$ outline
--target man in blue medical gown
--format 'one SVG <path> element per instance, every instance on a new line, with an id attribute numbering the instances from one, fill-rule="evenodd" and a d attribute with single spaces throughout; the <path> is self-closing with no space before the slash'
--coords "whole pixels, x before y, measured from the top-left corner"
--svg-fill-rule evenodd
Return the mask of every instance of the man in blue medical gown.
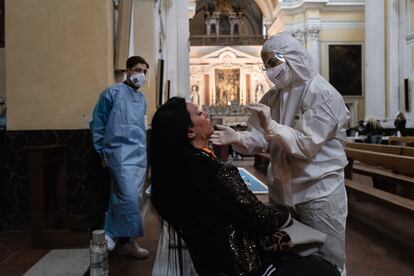
<path id="1" fill-rule="evenodd" d="M 108 209 L 105 216 L 105 232 L 109 250 L 113 250 L 119 238 L 128 238 L 128 242 L 118 247 L 117 252 L 122 255 L 127 255 L 138 259 L 147 257 L 149 252 L 138 245 L 138 238 L 143 236 L 143 227 L 139 204 L 141 191 L 145 178 L 147 165 L 145 117 L 147 104 L 144 95 L 139 89 L 144 83 L 149 65 L 142 57 L 134 56 L 128 59 L 126 65 L 126 81 L 112 85 L 102 92 L 95 107 L 91 124 L 94 146 L 105 164 L 111 172 L 112 178 Z"/>

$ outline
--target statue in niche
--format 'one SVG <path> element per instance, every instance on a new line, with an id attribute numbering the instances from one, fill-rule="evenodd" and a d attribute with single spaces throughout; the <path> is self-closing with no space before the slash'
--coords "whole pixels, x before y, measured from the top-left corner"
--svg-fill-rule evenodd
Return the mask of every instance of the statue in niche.
<path id="1" fill-rule="evenodd" d="M 190 99 L 191 97 L 191 102 L 199 107 L 200 103 L 199 86 L 197 85 L 192 85 L 191 90 Z"/>
<path id="2" fill-rule="evenodd" d="M 260 83 L 258 83 L 255 90 L 255 102 L 259 102 L 261 98 L 262 98 L 265 93 L 265 91 L 263 89 L 263 85 Z"/>

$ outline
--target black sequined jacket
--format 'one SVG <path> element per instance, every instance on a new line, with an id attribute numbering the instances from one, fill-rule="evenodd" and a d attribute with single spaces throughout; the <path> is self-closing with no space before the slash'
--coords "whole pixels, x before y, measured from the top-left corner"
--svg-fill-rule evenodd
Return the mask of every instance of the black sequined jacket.
<path id="1" fill-rule="evenodd" d="M 191 156 L 187 165 L 189 169 L 187 177 L 191 186 L 191 195 L 185 212 L 188 217 L 180 232 L 190 252 L 195 267 L 199 276 L 226 275 L 255 275 L 267 265 L 265 255 L 260 246 L 260 241 L 267 236 L 273 234 L 279 227 L 285 223 L 289 216 L 287 212 L 270 208 L 261 203 L 247 187 L 235 166 L 219 162 L 202 152 L 196 151 Z"/>

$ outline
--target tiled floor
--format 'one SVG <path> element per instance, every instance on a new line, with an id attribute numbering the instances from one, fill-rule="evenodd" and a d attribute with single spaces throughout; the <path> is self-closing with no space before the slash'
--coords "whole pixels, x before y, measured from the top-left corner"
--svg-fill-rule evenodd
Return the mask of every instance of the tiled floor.
<path id="1" fill-rule="evenodd" d="M 355 220 L 349 219 L 348 221 L 347 238 L 346 249 L 347 247 L 347 265 L 348 275 L 353 276 L 379 276 L 384 275 L 393 276 L 414 275 L 414 252 L 407 251 L 406 249 L 385 239 L 380 235 L 364 227 L 364 225 Z"/>
<path id="2" fill-rule="evenodd" d="M 397 276 L 414 275 L 414 252 L 410 252 L 399 245 L 395 244 L 372 231 L 366 228 L 359 221 L 348 219 L 347 238 L 347 270 L 349 276 Z M 29 232 L 17 232 L 15 233 L 0 233 L 0 275 L 8 276 L 21 275 L 48 252 L 47 250 L 32 250 L 29 246 Z M 119 275 L 126 276 L 130 275 L 139 276 L 150 276 L 154 262 L 159 234 L 159 223 L 155 212 L 149 211 L 148 215 L 145 222 L 145 236 L 140 245 L 150 250 L 151 254 L 149 258 L 144 260 L 133 260 L 129 258 L 115 255 L 110 256 L 109 265 L 110 275 L 118 276 Z M 262 176 L 257 177 L 263 180 Z"/>
<path id="3" fill-rule="evenodd" d="M 349 220 L 347 232 L 347 268 L 349 276 L 410 276 L 414 275 L 414 253 L 407 252 L 398 245 L 394 244 L 389 241 L 385 240 L 380 236 L 372 232 L 356 221 Z M 28 232 L 19 232 L 17 233 L 0 233 L 0 276 L 7 276 L 21 275 L 48 252 L 47 250 L 33 250 L 29 248 Z M 152 213 L 148 218 L 146 226 L 146 236 L 142 242 L 142 246 L 149 249 L 151 253 L 150 258 L 143 260 L 133 260 L 122 256 L 112 255 L 109 262 L 110 274 L 116 276 L 120 275 L 149 276 L 151 273 L 154 261 L 158 239 L 158 222 L 156 216 Z"/>
<path id="4" fill-rule="evenodd" d="M 15 232 L 13 233 L 0 233 L 0 275 L 21 275 L 46 254 L 49 250 L 35 250 L 29 249 L 29 232 Z"/>

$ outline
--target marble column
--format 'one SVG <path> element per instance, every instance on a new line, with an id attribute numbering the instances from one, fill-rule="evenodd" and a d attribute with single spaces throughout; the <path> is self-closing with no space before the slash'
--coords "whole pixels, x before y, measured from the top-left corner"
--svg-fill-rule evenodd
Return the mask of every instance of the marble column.
<path id="1" fill-rule="evenodd" d="M 398 1 L 399 7 L 399 95 L 399 104 L 398 106 L 399 110 L 405 113 L 407 120 L 407 125 L 406 127 L 410 128 L 414 127 L 414 112 L 412 112 L 414 107 L 414 103 L 412 99 L 410 105 L 409 105 L 411 112 L 407 112 L 405 106 L 406 102 L 405 95 L 405 78 L 409 79 L 409 92 L 412 96 L 413 86 L 412 58 L 411 48 L 413 44 L 413 40 L 411 22 L 412 18 L 411 11 L 411 6 L 413 3 L 409 1 Z"/>
<path id="2" fill-rule="evenodd" d="M 315 67 L 320 74 L 320 53 L 319 36 L 319 32 L 320 30 L 316 28 L 311 28 L 306 31 L 306 43 L 307 49 L 312 58 L 314 62 Z"/>
<path id="3" fill-rule="evenodd" d="M 388 78 L 387 89 L 387 106 L 386 118 L 393 119 L 396 115 L 399 109 L 399 41 L 399 0 L 388 0 L 387 3 L 387 43 L 386 41 L 388 50 L 387 57 L 387 66 L 386 70 Z"/>
<path id="4" fill-rule="evenodd" d="M 378 119 L 385 119 L 385 73 L 384 58 L 385 54 L 384 13 L 384 0 L 366 0 L 365 3 L 365 79 L 365 117 L 374 117 Z"/>
<path id="5" fill-rule="evenodd" d="M 240 68 L 240 82 L 239 86 L 240 92 L 240 100 L 239 104 L 242 105 L 246 105 L 247 101 L 247 96 L 246 77 L 246 70 L 245 65 L 242 65 Z"/>
<path id="6" fill-rule="evenodd" d="M 166 16 L 166 38 L 165 42 L 166 52 L 165 59 L 166 57 L 166 79 L 170 81 L 170 97 L 175 96 L 179 96 L 189 98 L 189 25 L 188 10 L 189 6 L 188 0 L 166 0 L 164 5 Z"/>

